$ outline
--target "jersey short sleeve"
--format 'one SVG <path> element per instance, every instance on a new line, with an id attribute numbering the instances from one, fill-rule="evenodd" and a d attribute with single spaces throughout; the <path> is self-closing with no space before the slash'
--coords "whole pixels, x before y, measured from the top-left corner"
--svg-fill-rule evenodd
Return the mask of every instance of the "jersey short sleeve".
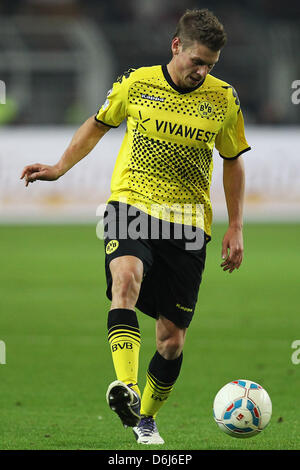
<path id="1" fill-rule="evenodd" d="M 108 126 L 113 127 L 118 127 L 127 116 L 128 93 L 129 85 L 129 77 L 133 69 L 131 69 L 119 77 L 113 85 L 112 89 L 108 91 L 107 97 L 105 102 L 97 113 L 95 117 L 96 121 L 100 122 Z"/>
<path id="2" fill-rule="evenodd" d="M 226 118 L 222 127 L 216 136 L 215 145 L 221 157 L 225 159 L 234 159 L 238 157 L 243 153 L 251 149 L 245 137 L 243 116 L 237 94 L 233 87 L 228 86 L 229 99 L 228 100 L 228 109 Z"/>

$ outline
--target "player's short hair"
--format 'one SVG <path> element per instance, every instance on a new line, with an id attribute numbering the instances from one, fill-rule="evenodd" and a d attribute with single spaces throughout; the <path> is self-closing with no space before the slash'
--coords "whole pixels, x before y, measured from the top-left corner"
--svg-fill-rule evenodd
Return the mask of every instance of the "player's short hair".
<path id="1" fill-rule="evenodd" d="M 186 10 L 186 11 L 179 20 L 176 31 L 172 39 L 179 37 L 183 45 L 183 48 L 187 48 L 195 41 L 196 41 L 204 45 L 213 51 L 218 51 L 226 44 L 227 37 L 223 26 L 214 14 L 207 9 L 195 9 L 191 10 Z"/>

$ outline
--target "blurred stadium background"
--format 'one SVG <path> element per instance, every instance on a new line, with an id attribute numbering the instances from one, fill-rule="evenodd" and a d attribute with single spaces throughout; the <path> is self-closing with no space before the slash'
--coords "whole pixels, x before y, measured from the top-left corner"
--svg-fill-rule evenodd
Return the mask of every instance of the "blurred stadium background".
<path id="1" fill-rule="evenodd" d="M 213 74 L 227 81 L 237 89 L 246 121 L 246 136 L 253 150 L 245 155 L 247 178 L 245 217 L 252 220 L 294 220 L 300 218 L 300 164 L 299 153 L 300 141 L 299 122 L 300 114 L 299 93 L 291 87 L 300 77 L 300 6 L 297 0 L 287 1 L 284 5 L 278 0 L 211 1 L 207 4 L 190 0 L 110 0 L 0 0 L 0 78 L 6 87 L 6 104 L 0 104 L 0 218 L 1 222 L 64 221 L 97 221 L 96 208 L 109 196 L 109 180 L 124 131 L 124 126 L 110 132 L 86 160 L 81 162 L 59 181 L 51 184 L 38 182 L 27 190 L 18 178 L 24 165 L 35 162 L 52 163 L 57 161 L 78 126 L 101 106 L 115 78 L 130 67 L 167 63 L 170 58 L 170 42 L 177 20 L 186 8 L 208 7 L 224 22 L 229 41 Z M 221 159 L 215 154 L 215 169 L 212 187 L 215 221 L 226 217 L 221 177 Z"/>

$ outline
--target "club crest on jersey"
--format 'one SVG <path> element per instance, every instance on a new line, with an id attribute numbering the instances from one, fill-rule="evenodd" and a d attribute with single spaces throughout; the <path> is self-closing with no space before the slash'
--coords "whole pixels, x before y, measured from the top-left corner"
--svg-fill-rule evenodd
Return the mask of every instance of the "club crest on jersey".
<path id="1" fill-rule="evenodd" d="M 214 113 L 214 109 L 212 105 L 209 101 L 202 101 L 199 105 L 198 110 L 202 118 L 207 118 L 213 115 Z"/>
<path id="2" fill-rule="evenodd" d="M 117 240 L 112 240 L 107 244 L 106 249 L 106 254 L 111 254 L 117 249 L 119 245 L 119 241 Z"/>

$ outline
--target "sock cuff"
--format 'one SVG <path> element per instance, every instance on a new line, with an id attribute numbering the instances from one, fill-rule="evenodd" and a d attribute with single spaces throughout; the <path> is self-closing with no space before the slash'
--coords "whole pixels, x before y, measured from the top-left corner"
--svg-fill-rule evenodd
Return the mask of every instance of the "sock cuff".
<path id="1" fill-rule="evenodd" d="M 117 308 L 119 309 L 114 309 L 110 310 L 108 315 L 107 326 L 108 330 L 117 325 L 127 325 L 134 328 L 139 328 L 139 326 L 137 318 L 136 313 L 134 310 L 128 309 L 123 309 Z"/>
<path id="2" fill-rule="evenodd" d="M 148 371 L 150 375 L 160 382 L 167 384 L 173 384 L 177 379 L 179 375 L 182 363 L 183 358 L 183 354 L 182 352 L 178 358 L 172 360 L 168 360 L 161 356 L 159 352 L 156 351 L 149 365 Z"/>

